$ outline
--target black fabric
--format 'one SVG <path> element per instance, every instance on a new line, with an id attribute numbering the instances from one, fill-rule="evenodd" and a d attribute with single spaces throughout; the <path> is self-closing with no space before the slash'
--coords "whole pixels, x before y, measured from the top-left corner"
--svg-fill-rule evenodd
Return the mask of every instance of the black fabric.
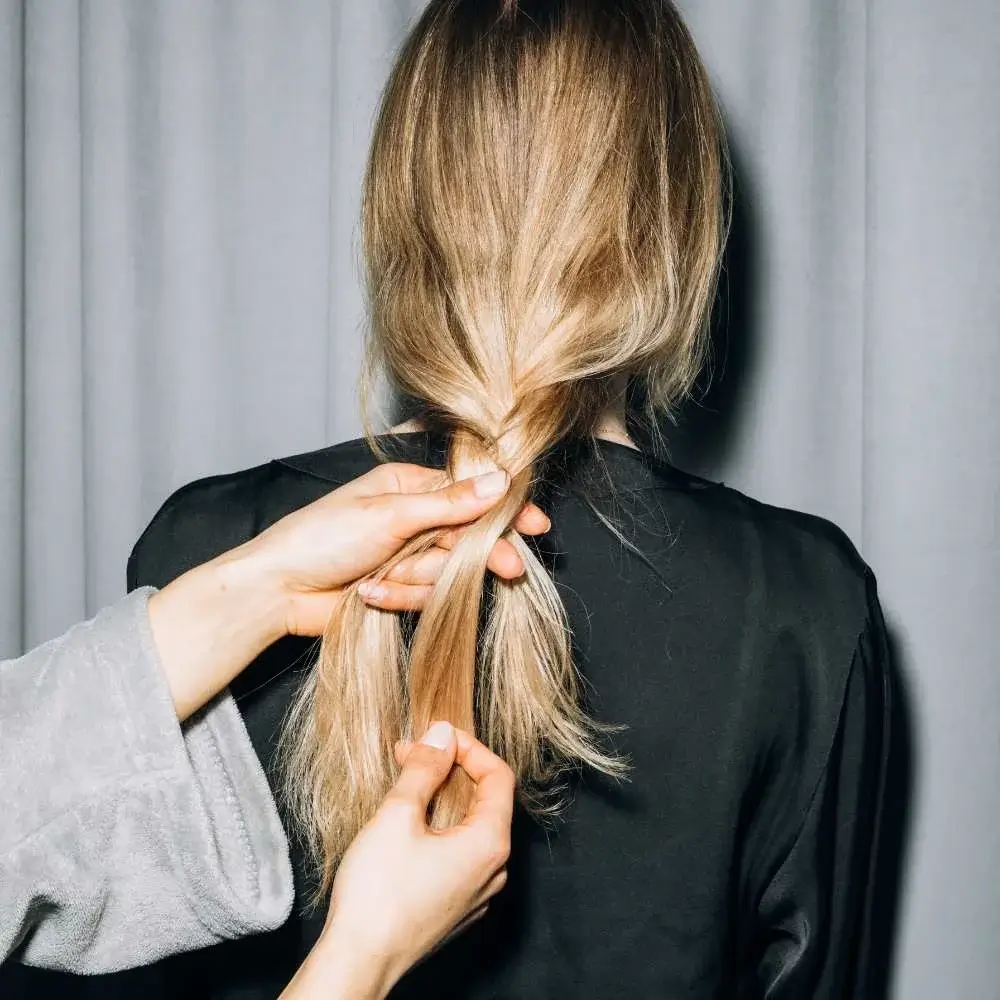
<path id="1" fill-rule="evenodd" d="M 874 847 L 883 784 L 890 708 L 885 633 L 871 574 L 842 532 L 821 519 L 770 507 L 614 444 L 601 443 L 595 457 L 572 456 L 553 465 L 545 503 L 555 528 L 542 544 L 569 611 L 580 668 L 588 680 L 591 711 L 601 720 L 626 726 L 613 741 L 632 761 L 631 781 L 621 786 L 585 772 L 563 823 L 548 831 L 518 816 L 508 884 L 484 920 L 411 973 L 392 994 L 399 998 L 742 998 L 837 1000 L 864 996 Z M 244 541 L 284 515 L 370 468 L 375 461 L 361 441 L 191 484 L 168 500 L 137 544 L 129 565 L 129 586 L 163 585 L 188 568 Z M 278 933 L 168 960 L 135 976 L 59 982 L 57 995 L 228 1000 L 276 997 L 309 949 L 322 924 L 322 915 L 294 918 Z M 313 655 L 313 644 L 288 638 L 270 649 L 233 685 L 253 741 L 270 775 L 280 720 Z M 441 442 L 418 433 L 392 439 L 396 456 L 439 465 Z M 638 552 L 631 552 L 601 521 L 609 518 Z M 51 995 L 28 985 L 24 997 Z"/>

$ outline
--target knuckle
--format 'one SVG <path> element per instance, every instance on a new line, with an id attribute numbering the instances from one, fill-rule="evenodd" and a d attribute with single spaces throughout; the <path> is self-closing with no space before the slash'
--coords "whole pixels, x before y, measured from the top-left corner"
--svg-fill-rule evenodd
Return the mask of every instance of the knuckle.
<path id="1" fill-rule="evenodd" d="M 484 859 L 490 870 L 502 868 L 509 860 L 511 848 L 509 831 L 496 829 L 491 831 L 484 837 L 483 846 Z"/>
<path id="2" fill-rule="evenodd" d="M 432 773 L 436 776 L 444 774 L 450 771 L 452 765 L 447 755 L 444 751 L 419 743 L 414 749 L 408 762 L 424 770 Z"/>
<path id="3" fill-rule="evenodd" d="M 402 490 L 404 478 L 408 468 L 405 463 L 395 462 L 383 463 L 381 467 L 382 474 L 386 479 L 387 484 L 391 484 L 391 487 L 397 491 Z"/>
<path id="4" fill-rule="evenodd" d="M 516 788 L 516 778 L 514 773 L 510 766 L 504 761 L 498 758 L 497 770 L 497 779 L 504 785 L 504 790 L 513 795 Z"/>
<path id="5" fill-rule="evenodd" d="M 496 858 L 499 865 L 505 865 L 510 858 L 511 850 L 511 839 L 508 831 L 499 840 L 496 846 Z"/>

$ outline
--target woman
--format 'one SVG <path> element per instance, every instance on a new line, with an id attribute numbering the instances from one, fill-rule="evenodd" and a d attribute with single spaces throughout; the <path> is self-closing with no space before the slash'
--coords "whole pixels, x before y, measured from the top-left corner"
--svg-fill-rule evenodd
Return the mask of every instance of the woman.
<path id="1" fill-rule="evenodd" d="M 193 485 L 167 502 L 133 552 L 129 583 L 157 585 L 387 457 L 441 466 L 453 479 L 498 466 L 511 474 L 511 492 L 455 548 L 417 624 L 370 608 L 390 560 L 337 608 L 317 664 L 307 645 L 286 640 L 268 650 L 237 685 L 237 699 L 265 769 L 291 793 L 284 821 L 305 845 L 294 852 L 300 901 L 331 879 L 344 843 L 370 812 L 392 774 L 387 747 L 435 714 L 476 730 L 514 768 L 521 790 L 506 888 L 483 921 L 404 978 L 394 997 L 757 997 L 832 1000 L 865 992 L 871 884 L 888 712 L 885 636 L 872 575 L 841 531 L 818 518 L 773 508 L 670 467 L 652 431 L 680 403 L 700 366 L 724 231 L 724 158 L 718 112 L 692 40 L 669 0 L 433 0 L 403 47 L 378 117 L 365 186 L 363 235 L 370 293 L 372 360 L 413 404 L 416 423 L 369 443 L 352 442 Z M 164 972 L 164 983 L 186 997 L 266 998 L 311 945 L 324 920 L 322 906 L 248 948 L 223 946 Z M 524 583 L 484 583 L 487 552 L 500 535 L 510 538 L 527 566 Z M 535 550 L 507 533 L 526 497 L 537 496 L 555 526 Z M 435 821 L 444 823 L 467 807 L 468 788 L 453 779 L 437 802 Z"/>
<path id="2" fill-rule="evenodd" d="M 128 967 L 178 951 L 281 926 L 293 901 L 287 845 L 268 787 L 231 699 L 223 696 L 192 720 L 257 653 L 286 631 L 318 632 L 348 585 L 400 548 L 407 537 L 449 524 L 455 531 L 493 507 L 508 487 L 502 472 L 436 489 L 437 473 L 416 467 L 384 465 L 281 521 L 252 541 L 189 572 L 159 592 L 141 591 L 18 660 L 0 663 L 0 793 L 15 806 L 0 835 L 0 963 L 14 952 L 30 964 L 87 972 Z M 289 997 L 325 996 L 336 985 L 372 997 L 499 888 L 502 846 L 509 837 L 512 781 L 508 767 L 474 740 L 442 721 L 431 728 L 405 762 L 392 795 L 345 857 L 327 929 L 289 991 Z M 431 838 L 423 823 L 428 802 L 456 761 L 477 786 L 477 816 L 445 837 Z M 409 581 L 421 564 L 400 567 L 383 600 L 399 609 L 419 607 L 426 587 Z M 512 579 L 524 569 L 506 542 L 490 553 L 493 569 Z M 547 520 L 537 509 L 526 506 L 518 525 L 530 533 L 546 530 Z M 435 878 L 431 889 L 399 876 L 409 866 Z M 386 864 L 387 848 L 401 869 Z"/>

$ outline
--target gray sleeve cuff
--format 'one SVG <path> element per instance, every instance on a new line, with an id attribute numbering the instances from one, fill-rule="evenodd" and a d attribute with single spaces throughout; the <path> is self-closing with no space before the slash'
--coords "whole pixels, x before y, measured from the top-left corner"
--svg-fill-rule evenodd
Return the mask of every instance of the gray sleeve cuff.
<path id="1" fill-rule="evenodd" d="M 160 751 L 174 757 L 191 779 L 171 789 L 172 802 L 165 818 L 172 827 L 170 845 L 172 857 L 194 910 L 208 929 L 222 939 L 278 928 L 286 921 L 293 903 L 292 875 L 287 841 L 269 785 L 232 696 L 226 691 L 179 727 L 151 631 L 146 605 L 153 590 L 145 587 L 129 596 L 135 618 L 135 631 L 143 652 L 142 661 L 156 665 L 155 671 L 132 671 L 120 676 L 123 694 L 133 719 L 154 716 L 158 720 L 150 735 L 160 735 Z M 136 751 L 142 756 L 154 750 L 139 743 Z"/>
<path id="2" fill-rule="evenodd" d="M 184 728 L 179 725 L 148 622 L 148 590 L 139 591 L 18 660 L 0 664 L 4 719 L 0 734 L 0 791 L 17 806 L 0 832 L 0 962 L 15 951 L 24 963 L 85 974 L 114 971 L 281 925 L 292 908 L 293 888 L 287 842 L 265 777 L 231 696 L 223 695 Z"/>

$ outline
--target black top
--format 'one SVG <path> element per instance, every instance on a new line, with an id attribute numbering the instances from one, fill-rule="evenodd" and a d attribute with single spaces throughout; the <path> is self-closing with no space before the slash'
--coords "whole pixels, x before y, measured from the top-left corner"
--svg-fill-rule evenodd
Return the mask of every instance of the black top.
<path id="1" fill-rule="evenodd" d="M 544 499 L 555 528 L 542 544 L 568 609 L 580 668 L 590 684 L 590 711 L 602 721 L 626 725 L 613 741 L 633 762 L 631 781 L 622 786 L 585 772 L 563 823 L 546 832 L 522 816 L 516 822 L 508 883 L 483 920 L 404 979 L 393 997 L 549 999 L 570 998 L 746 998 L 839 1000 L 864 994 L 875 839 L 885 766 L 889 709 L 886 639 L 872 575 L 842 532 L 824 520 L 760 504 L 729 488 L 699 480 L 623 446 L 601 442 L 597 456 L 577 461 L 571 477 Z M 360 441 L 187 485 L 166 502 L 138 543 L 129 562 L 128 587 L 165 584 L 185 570 L 253 536 L 272 522 L 370 468 L 375 460 Z M 292 918 L 280 932 L 180 957 L 128 977 L 104 977 L 90 986 L 100 997 L 275 998 L 322 927 L 320 915 Z M 252 739 L 270 776 L 280 720 L 312 657 L 311 643 L 287 638 L 267 651 L 233 686 Z M 417 433 L 394 439 L 400 459 L 440 465 L 441 442 Z M 641 555 L 633 554 L 599 521 L 595 507 L 614 521 Z"/>

